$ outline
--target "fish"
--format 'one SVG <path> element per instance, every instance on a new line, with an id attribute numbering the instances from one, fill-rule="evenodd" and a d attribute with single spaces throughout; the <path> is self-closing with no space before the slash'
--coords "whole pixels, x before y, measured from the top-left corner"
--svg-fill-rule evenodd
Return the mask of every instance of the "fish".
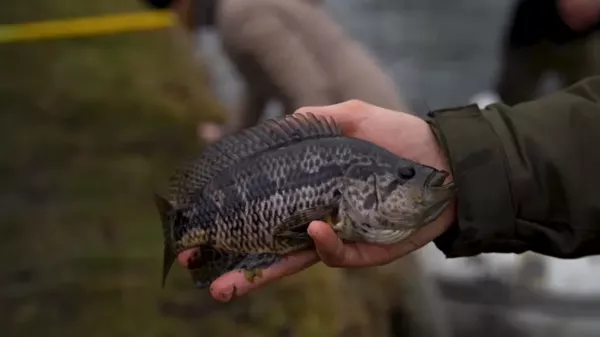
<path id="1" fill-rule="evenodd" d="M 434 221 L 449 205 L 455 193 L 454 181 L 447 182 L 448 172 L 409 160 L 371 142 L 344 135 L 340 125 L 331 117 L 305 113 L 271 119 L 223 138 L 207 146 L 201 154 L 180 167 L 171 177 L 166 197 L 155 193 L 155 199 L 162 223 L 164 247 L 162 287 L 179 252 L 196 247 L 196 253 L 189 259 L 188 268 L 196 287 L 205 288 L 224 273 L 234 270 L 243 270 L 251 283 L 267 267 L 279 261 L 287 254 L 314 248 L 314 243 L 306 230 L 312 221 L 319 220 L 327 222 L 342 240 L 385 245 L 400 242 L 416 230 Z"/>

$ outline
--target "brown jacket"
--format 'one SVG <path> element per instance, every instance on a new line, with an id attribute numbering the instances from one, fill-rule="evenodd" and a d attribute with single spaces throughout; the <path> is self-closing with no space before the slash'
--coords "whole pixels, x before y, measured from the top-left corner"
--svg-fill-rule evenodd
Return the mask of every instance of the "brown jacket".
<path id="1" fill-rule="evenodd" d="M 404 107 L 398 97 L 398 90 L 392 79 L 383 71 L 374 57 L 362 46 L 346 34 L 342 29 L 315 0 L 219 0 L 216 21 L 224 49 L 246 83 L 240 109 L 235 115 L 235 130 L 256 124 L 270 99 L 280 100 L 287 114 L 303 106 L 334 104 L 351 99 L 358 99 L 390 109 L 403 110 Z"/>

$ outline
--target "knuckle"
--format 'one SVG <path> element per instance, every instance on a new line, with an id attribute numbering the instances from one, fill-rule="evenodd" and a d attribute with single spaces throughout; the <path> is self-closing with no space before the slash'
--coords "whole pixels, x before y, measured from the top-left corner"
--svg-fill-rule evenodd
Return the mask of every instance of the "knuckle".
<path id="1" fill-rule="evenodd" d="M 346 261 L 345 256 L 343 249 L 343 247 L 339 247 L 336 251 L 333 251 L 327 254 L 323 254 L 321 257 L 322 262 L 326 264 L 329 267 L 336 268 L 340 268 L 344 267 Z"/>
<path id="2" fill-rule="evenodd" d="M 331 258 L 329 259 L 324 259 L 323 262 L 324 263 L 329 267 L 334 268 L 340 268 L 342 267 L 342 263 L 337 259 L 335 258 Z"/>
<path id="3" fill-rule="evenodd" d="M 348 109 L 357 110 L 363 110 L 367 109 L 369 105 L 365 102 L 361 100 L 356 99 L 352 99 L 343 103 Z"/>
<path id="4" fill-rule="evenodd" d="M 407 245 L 410 253 L 420 248 L 425 245 L 425 242 L 420 241 L 422 240 L 415 239 L 414 237 L 412 238 L 408 238 L 407 243 Z"/>
<path id="5" fill-rule="evenodd" d="M 304 106 L 295 110 L 294 114 L 318 114 L 321 112 L 322 108 L 323 107 L 315 106 Z"/>
<path id="6" fill-rule="evenodd" d="M 294 112 L 294 114 L 305 114 L 310 112 L 312 110 L 308 107 L 301 107 L 297 109 Z"/>

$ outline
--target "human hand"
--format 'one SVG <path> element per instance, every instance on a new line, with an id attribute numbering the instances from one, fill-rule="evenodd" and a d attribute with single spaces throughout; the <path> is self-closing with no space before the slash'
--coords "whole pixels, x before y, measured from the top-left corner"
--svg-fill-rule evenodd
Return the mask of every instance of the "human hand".
<path id="1" fill-rule="evenodd" d="M 316 250 L 299 252 L 288 256 L 282 261 L 264 270 L 262 276 L 254 279 L 254 283 L 249 283 L 241 272 L 235 271 L 224 274 L 212 283 L 210 288 L 211 294 L 217 300 L 228 301 L 234 296 L 240 296 L 285 277 L 299 272 L 320 261 L 331 267 L 352 268 L 384 265 L 391 262 L 427 244 L 447 230 L 456 215 L 453 202 L 436 221 L 418 230 L 402 242 L 393 245 L 381 246 L 362 243 L 342 243 L 328 223 L 317 221 L 312 222 L 307 231 L 315 242 Z M 370 141 L 410 160 L 451 173 L 447 160 L 430 128 L 424 120 L 412 115 L 382 108 L 354 100 L 335 105 L 320 107 L 306 107 L 299 109 L 295 113 L 309 113 L 331 116 L 340 124 L 345 135 Z M 179 254 L 179 261 L 185 266 L 191 253 L 187 251 Z M 448 181 L 453 180 L 450 174 Z"/>
<path id="2" fill-rule="evenodd" d="M 600 0 L 558 0 L 558 7 L 561 18 L 570 28 L 576 31 L 581 31 L 587 29 L 600 20 Z"/>

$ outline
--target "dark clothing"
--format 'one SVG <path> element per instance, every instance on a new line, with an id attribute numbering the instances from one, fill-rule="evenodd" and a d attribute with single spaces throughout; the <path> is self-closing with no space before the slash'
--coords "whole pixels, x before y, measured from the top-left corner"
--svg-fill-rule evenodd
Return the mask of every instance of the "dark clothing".
<path id="1" fill-rule="evenodd" d="M 171 0 L 143 0 L 144 5 L 151 7 L 149 8 L 158 9 L 166 9 L 171 7 L 173 2 L 175 1 Z"/>
<path id="2" fill-rule="evenodd" d="M 574 31 L 563 21 L 560 15 L 557 0 L 521 0 L 516 3 L 508 33 L 505 37 L 505 44 L 513 49 L 534 45 L 546 41 L 550 41 L 556 44 L 562 44 L 572 42 L 575 40 L 584 38 L 596 31 L 600 31 L 600 22 L 592 27 L 580 32 Z"/>
<path id="3" fill-rule="evenodd" d="M 434 241 L 437 247 L 449 257 L 461 257 L 492 252 L 518 253 L 531 251 L 555 257 L 572 258 L 600 254 L 600 132 L 600 75 L 583 80 L 559 92 L 536 100 L 515 105 L 495 104 L 481 110 L 475 105 L 431 112 L 428 120 L 449 158 L 458 189 L 457 220 L 450 230 Z"/>
<path id="4" fill-rule="evenodd" d="M 514 49 L 508 48 L 503 51 L 499 78 L 495 89 L 504 103 L 511 105 L 535 99 L 544 94 L 539 88 L 545 75 L 552 74 L 556 75 L 561 88 L 569 86 L 586 77 L 600 74 L 600 65 L 598 61 L 598 52 L 600 44 L 600 34 L 584 39 L 578 39 L 571 42 L 559 45 L 551 42 L 545 41 L 535 45 Z"/>
<path id="5" fill-rule="evenodd" d="M 535 99 L 540 95 L 539 85 L 545 74 L 552 73 L 556 74 L 563 87 L 569 86 L 586 77 L 600 74 L 597 46 L 600 34 L 600 22 L 584 31 L 578 32 L 571 29 L 562 19 L 559 13 L 557 0 L 521 0 L 516 3 L 511 20 L 503 40 L 502 47 L 501 63 L 498 80 L 496 84 L 496 90 L 503 102 L 510 105 Z"/>

